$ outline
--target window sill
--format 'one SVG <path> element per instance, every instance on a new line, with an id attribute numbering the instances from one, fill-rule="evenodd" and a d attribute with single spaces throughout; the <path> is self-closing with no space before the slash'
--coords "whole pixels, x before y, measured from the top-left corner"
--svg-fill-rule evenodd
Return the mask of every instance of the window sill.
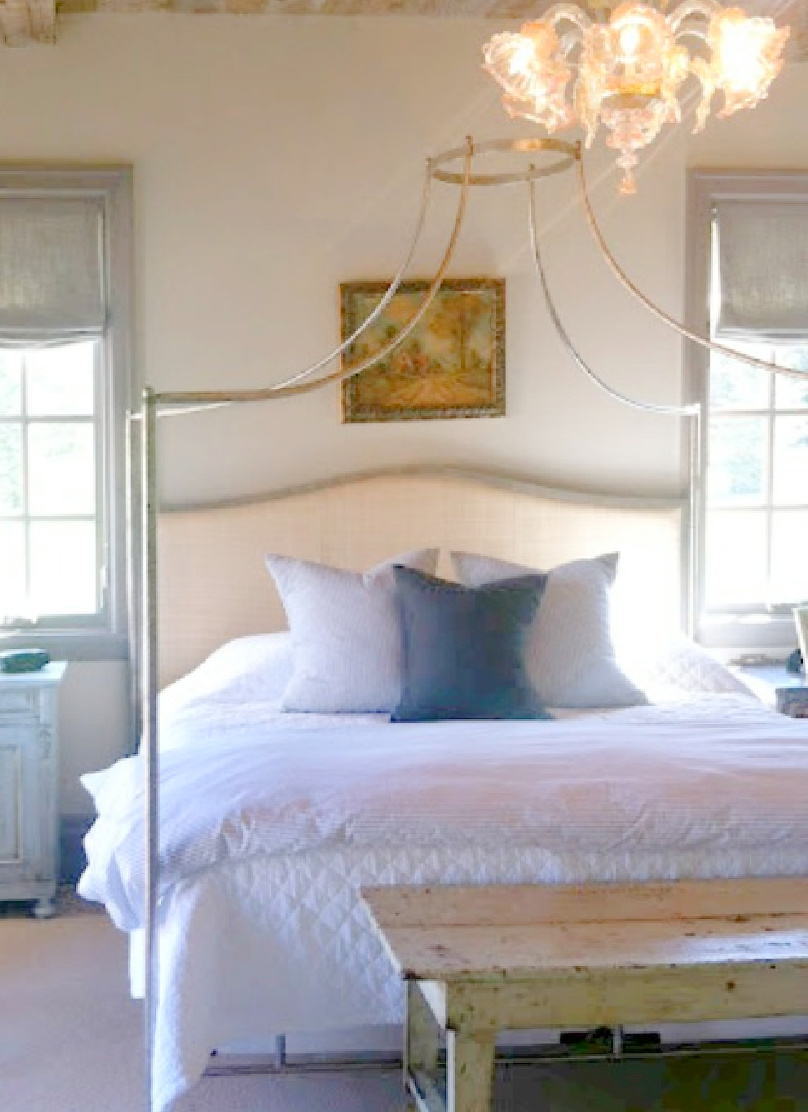
<path id="1" fill-rule="evenodd" d="M 104 630 L 45 630 L 32 627 L 16 631 L 0 631 L 0 648 L 4 650 L 33 647 L 44 649 L 54 659 L 69 661 L 127 660 L 129 656 L 129 647 L 126 637 Z"/>
<path id="2" fill-rule="evenodd" d="M 726 650 L 731 656 L 746 655 L 762 655 L 767 658 L 784 660 L 796 646 L 797 640 L 794 619 L 790 614 L 716 614 L 702 617 L 697 623 L 696 640 L 705 648 L 711 650 Z"/>

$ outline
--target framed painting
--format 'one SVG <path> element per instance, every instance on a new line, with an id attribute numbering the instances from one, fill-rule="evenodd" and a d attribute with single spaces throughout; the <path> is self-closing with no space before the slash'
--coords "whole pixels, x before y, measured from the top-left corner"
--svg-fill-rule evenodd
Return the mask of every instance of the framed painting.
<path id="1" fill-rule="evenodd" d="M 391 421 L 442 418 L 505 416 L 505 280 L 483 278 L 445 280 L 423 319 L 390 355 L 359 374 L 343 381 L 343 422 Z M 414 316 L 430 285 L 425 281 L 403 282 L 383 312 L 343 355 L 343 368 L 361 361 L 389 341 Z M 341 284 L 341 330 L 343 340 L 352 334 L 378 306 L 390 283 L 380 282 L 351 282 Z"/>

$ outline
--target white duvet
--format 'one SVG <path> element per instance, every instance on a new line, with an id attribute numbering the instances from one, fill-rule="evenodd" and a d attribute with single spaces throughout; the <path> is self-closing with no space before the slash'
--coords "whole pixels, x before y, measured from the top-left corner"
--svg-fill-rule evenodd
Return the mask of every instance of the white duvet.
<path id="1" fill-rule="evenodd" d="M 808 871 L 808 732 L 805 723 L 775 714 L 742 697 L 712 696 L 688 703 L 634 708 L 564 721 L 369 723 L 307 729 L 266 715 L 266 708 L 249 704 L 219 720 L 200 714 L 194 744 L 161 754 L 160 894 L 206 870 L 260 856 L 339 849 L 469 848 L 492 852 L 505 843 L 515 852 L 537 847 L 560 862 L 573 857 L 596 871 L 599 862 L 660 858 L 699 853 L 712 872 L 720 860 L 732 872 L 762 861 L 766 872 Z M 82 893 L 105 903 L 117 926 L 129 931 L 143 925 L 143 770 L 141 757 L 130 757 L 84 779 L 100 814 L 89 838 L 90 865 L 82 880 Z"/>
<path id="2" fill-rule="evenodd" d="M 808 875 L 808 723 L 776 714 L 744 695 L 711 695 L 659 706 L 630 708 L 568 721 L 392 724 L 369 717 L 337 725 L 279 715 L 274 703 L 192 695 L 166 707 L 161 774 L 160 959 L 154 1097 L 158 1110 L 199 1078 L 212 1048 L 247 1036 L 401 1021 L 400 986 L 355 897 L 360 885 L 374 883 L 511 883 L 754 875 Z M 87 839 L 89 864 L 79 886 L 82 896 L 104 902 L 118 926 L 131 931 L 143 926 L 143 772 L 140 758 L 133 757 L 83 779 L 100 814 Z"/>

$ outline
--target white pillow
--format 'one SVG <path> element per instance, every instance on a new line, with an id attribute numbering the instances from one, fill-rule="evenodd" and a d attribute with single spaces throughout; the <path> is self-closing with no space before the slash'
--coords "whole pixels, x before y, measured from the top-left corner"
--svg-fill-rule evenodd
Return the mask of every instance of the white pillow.
<path id="1" fill-rule="evenodd" d="M 644 660 L 636 659 L 631 666 L 626 663 L 626 669 L 635 681 L 656 701 L 683 694 L 724 693 L 751 695 L 750 689 L 722 663 L 701 647 L 682 634 L 670 638 L 664 646 L 646 654 Z"/>
<path id="2" fill-rule="evenodd" d="M 323 713 L 391 712 L 401 698 L 403 659 L 402 629 L 393 571 L 394 563 L 434 574 L 438 556 L 437 548 L 404 553 L 362 574 L 279 555 L 267 555 L 266 562 L 285 608 L 292 636 L 294 673 L 282 697 L 282 709 Z"/>
<path id="3" fill-rule="evenodd" d="M 291 638 L 288 630 L 270 633 L 244 636 L 228 641 L 215 650 L 191 672 L 164 688 L 160 694 L 160 707 L 163 712 L 172 711 L 196 699 L 214 696 L 218 700 L 243 702 L 260 701 L 279 702 L 293 672 Z"/>
<path id="4" fill-rule="evenodd" d="M 648 702 L 642 691 L 627 677 L 618 664 L 611 635 L 610 590 L 616 575 L 618 555 L 608 554 L 597 558 L 576 560 L 550 570 L 544 595 L 528 634 L 527 661 L 528 674 L 544 705 L 554 707 L 592 708 L 636 705 Z M 462 584 L 473 587 L 537 570 L 489 557 L 453 551 L 451 557 L 456 574 Z"/>

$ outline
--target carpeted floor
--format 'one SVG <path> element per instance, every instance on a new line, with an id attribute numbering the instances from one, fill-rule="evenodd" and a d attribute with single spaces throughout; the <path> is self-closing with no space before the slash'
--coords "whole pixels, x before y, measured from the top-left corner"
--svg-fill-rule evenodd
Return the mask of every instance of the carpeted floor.
<path id="1" fill-rule="evenodd" d="M 141 1112 L 143 1101 L 141 1007 L 127 997 L 125 937 L 112 927 L 105 915 L 90 911 L 64 893 L 57 918 L 40 922 L 22 916 L 19 908 L 7 907 L 0 918 L 0 1108 L 8 1112 Z M 497 1070 L 496 1112 L 767 1112 L 808 1112 L 808 1055 L 782 1053 L 754 1059 L 694 1060 L 504 1067 Z M 397 1070 L 338 1073 L 208 1077 L 178 1102 L 172 1112 L 402 1112 L 404 1104 Z"/>

